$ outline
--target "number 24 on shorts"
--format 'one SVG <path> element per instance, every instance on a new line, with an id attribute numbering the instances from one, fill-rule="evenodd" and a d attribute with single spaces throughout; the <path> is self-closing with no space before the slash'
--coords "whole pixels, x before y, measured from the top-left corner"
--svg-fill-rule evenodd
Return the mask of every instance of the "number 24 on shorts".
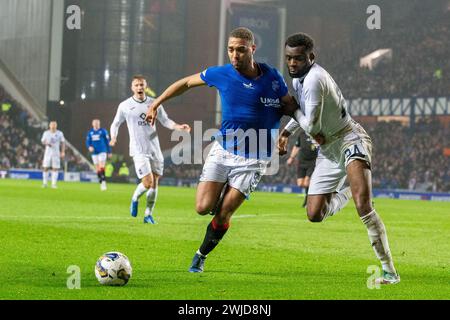
<path id="1" fill-rule="evenodd" d="M 365 159 L 366 157 L 365 150 L 361 144 L 359 143 L 358 143 L 346 149 L 344 152 L 346 160 L 350 159 L 351 158 L 356 158 Z"/>

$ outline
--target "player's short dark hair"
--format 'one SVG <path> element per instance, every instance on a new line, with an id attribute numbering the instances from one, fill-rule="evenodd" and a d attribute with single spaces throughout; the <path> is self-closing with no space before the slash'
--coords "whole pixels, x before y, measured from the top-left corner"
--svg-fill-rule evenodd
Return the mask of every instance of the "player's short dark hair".
<path id="1" fill-rule="evenodd" d="M 294 47 L 304 46 L 305 47 L 305 51 L 312 51 L 314 48 L 314 41 L 312 37 L 305 33 L 297 33 L 288 37 L 285 43 L 285 46 Z"/>
<path id="2" fill-rule="evenodd" d="M 136 80 L 140 80 L 145 81 L 147 82 L 146 78 L 144 78 L 146 77 L 140 74 L 135 74 L 137 75 L 133 75 L 132 80 L 132 82 Z"/>
<path id="3" fill-rule="evenodd" d="M 244 27 L 240 27 L 235 29 L 230 32 L 229 38 L 234 38 L 243 39 L 248 41 L 252 43 L 250 44 L 254 44 L 254 37 L 253 32 L 249 29 Z"/>

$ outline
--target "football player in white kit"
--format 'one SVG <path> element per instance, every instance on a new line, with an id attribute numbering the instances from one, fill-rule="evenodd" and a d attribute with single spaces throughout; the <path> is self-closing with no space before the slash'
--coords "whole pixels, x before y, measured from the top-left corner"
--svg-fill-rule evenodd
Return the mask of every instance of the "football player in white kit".
<path id="1" fill-rule="evenodd" d="M 57 129 L 57 122 L 52 120 L 49 124 L 49 130 L 46 130 L 43 134 L 41 141 L 45 146 L 45 150 L 43 162 L 43 188 L 47 187 L 48 179 L 48 172 L 49 168 L 52 168 L 51 179 L 51 184 L 52 188 L 57 188 L 58 172 L 60 168 L 60 159 L 65 157 L 65 139 L 63 133 Z"/>
<path id="2" fill-rule="evenodd" d="M 295 118 L 288 123 L 279 138 L 278 147 L 281 154 L 285 153 L 289 136 L 300 127 L 320 145 L 316 166 L 311 178 L 307 206 L 307 214 L 310 221 L 315 222 L 320 222 L 333 215 L 344 207 L 353 196 L 357 211 L 362 221 L 367 228 L 369 239 L 377 257 L 381 261 L 383 272 L 381 277 L 375 281 L 381 284 L 392 284 L 400 282 L 400 278 L 394 266 L 388 242 L 385 226 L 373 206 L 372 199 L 371 165 L 372 145 L 371 139 L 361 125 L 354 121 L 348 113 L 345 100 L 339 88 L 329 73 L 316 63 L 313 51 L 314 43 L 311 37 L 302 33 L 291 35 L 287 40 L 285 47 L 285 56 L 290 75 L 293 79 L 293 85 L 300 107 L 295 114 Z M 345 186 L 346 179 L 350 186 Z"/>
<path id="3" fill-rule="evenodd" d="M 133 77 L 131 88 L 133 96 L 122 102 L 119 106 L 110 130 L 111 134 L 111 140 L 110 145 L 115 146 L 117 142 L 118 131 L 121 124 L 126 120 L 130 139 L 129 152 L 134 162 L 136 173 L 141 182 L 137 187 L 132 197 L 130 208 L 130 212 L 133 217 L 136 217 L 138 213 L 138 199 L 145 193 L 147 193 L 147 206 L 145 212 L 144 223 L 156 224 L 153 213 L 157 197 L 159 177 L 163 175 L 164 159 L 160 147 L 158 135 L 155 126 L 144 120 L 148 109 L 154 99 L 145 95 L 145 90 L 147 86 L 147 81 L 143 76 L 137 75 Z M 180 125 L 171 120 L 163 108 L 158 111 L 158 120 L 162 125 L 171 130 L 185 131 L 190 132 L 191 129 L 189 125 L 185 124 Z"/>

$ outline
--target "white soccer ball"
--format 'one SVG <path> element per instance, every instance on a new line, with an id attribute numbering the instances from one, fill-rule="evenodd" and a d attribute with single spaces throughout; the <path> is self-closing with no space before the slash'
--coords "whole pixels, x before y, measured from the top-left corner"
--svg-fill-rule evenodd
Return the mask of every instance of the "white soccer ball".
<path id="1" fill-rule="evenodd" d="M 95 268 L 95 274 L 99 282 L 103 285 L 118 286 L 122 286 L 127 284 L 132 275 L 132 268 L 128 257 L 123 254 L 119 252 L 109 252 L 102 255 L 97 261 Z"/>

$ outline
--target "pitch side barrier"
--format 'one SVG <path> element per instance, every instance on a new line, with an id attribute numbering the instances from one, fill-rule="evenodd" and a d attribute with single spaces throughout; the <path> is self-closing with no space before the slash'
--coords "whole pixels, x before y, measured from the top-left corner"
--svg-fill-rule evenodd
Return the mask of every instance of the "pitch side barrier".
<path id="1" fill-rule="evenodd" d="M 444 193 L 424 192 L 404 190 L 397 190 L 373 189 L 373 194 L 374 198 L 388 198 L 392 199 L 415 200 L 444 201 L 450 201 L 450 193 Z M 302 193 L 305 191 L 301 188 L 296 186 L 282 185 L 274 185 L 262 184 L 258 186 L 257 190 L 261 191 L 270 192 L 295 193 Z"/>
<path id="2" fill-rule="evenodd" d="M 372 194 L 376 198 L 384 198 L 410 200 L 446 201 L 450 202 L 450 193 L 425 192 L 404 190 L 374 189 Z M 31 169 L 13 169 L 9 170 L 0 170 L 0 179 L 3 178 L 31 180 L 42 180 L 42 171 Z M 60 171 L 58 179 L 61 180 L 71 182 L 91 182 L 98 183 L 98 178 L 95 172 L 64 172 Z M 304 189 L 297 186 L 282 184 L 259 184 L 256 191 L 283 193 L 293 193 L 297 194 L 304 193 Z M 160 185 L 184 187 L 195 187 L 199 181 L 195 179 L 180 179 L 165 177 L 160 181 Z"/>
<path id="3" fill-rule="evenodd" d="M 396 190 L 374 189 L 372 194 L 376 198 L 389 198 L 393 199 L 416 200 L 443 201 L 450 201 L 450 193 L 437 193 L 402 190 Z M 257 191 L 283 193 L 292 193 L 299 194 L 304 193 L 304 189 L 300 187 L 291 185 L 281 184 L 266 184 L 262 183 L 257 186 Z M 162 178 L 159 185 L 185 187 L 196 187 L 199 181 L 195 179 L 179 179 L 167 177 Z"/>
<path id="4" fill-rule="evenodd" d="M 12 169 L 8 170 L 0 171 L 0 178 L 6 178 L 28 180 L 42 180 L 42 171 L 35 169 Z M 66 172 L 60 171 L 58 176 L 58 180 L 62 181 L 75 182 L 94 182 L 98 183 L 98 178 L 96 172 Z"/>

